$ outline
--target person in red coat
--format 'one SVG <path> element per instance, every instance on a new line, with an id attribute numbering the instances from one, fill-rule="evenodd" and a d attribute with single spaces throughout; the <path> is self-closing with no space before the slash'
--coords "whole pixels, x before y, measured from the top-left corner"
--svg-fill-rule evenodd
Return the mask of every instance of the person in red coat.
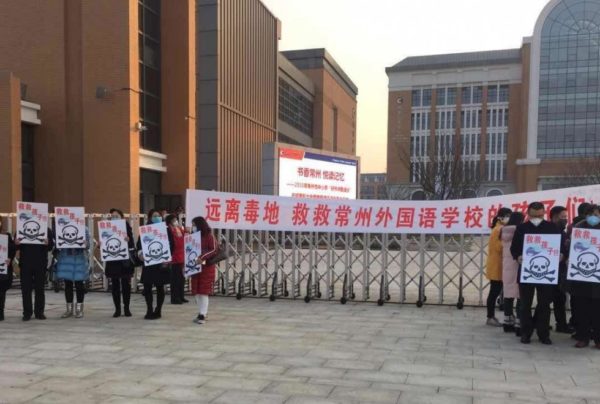
<path id="1" fill-rule="evenodd" d="M 173 239 L 174 245 L 172 253 L 171 270 L 171 281 L 170 285 L 171 293 L 171 304 L 179 305 L 184 303 L 188 303 L 184 295 L 185 279 L 183 274 L 184 260 L 185 236 L 184 229 L 181 227 L 177 216 L 173 215 L 168 215 L 166 219 L 166 223 L 168 227 L 168 231 Z"/>
<path id="2" fill-rule="evenodd" d="M 203 217 L 197 217 L 192 220 L 192 233 L 199 231 L 201 232 L 201 245 L 202 253 L 198 260 L 202 265 L 202 272 L 193 276 L 191 280 L 192 292 L 198 305 L 199 313 L 194 322 L 198 324 L 204 324 L 207 315 L 209 300 L 209 296 L 213 291 L 213 284 L 215 279 L 216 265 L 207 265 L 206 261 L 214 257 L 218 254 L 218 243 L 209 225 Z"/>

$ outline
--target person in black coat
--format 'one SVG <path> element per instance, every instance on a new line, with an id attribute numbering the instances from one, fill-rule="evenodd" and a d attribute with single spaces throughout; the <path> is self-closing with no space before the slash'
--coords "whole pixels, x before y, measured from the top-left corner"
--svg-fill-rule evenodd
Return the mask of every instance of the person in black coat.
<path id="1" fill-rule="evenodd" d="M 11 288 L 13 279 L 13 272 L 12 263 L 14 258 L 16 254 L 16 247 L 10 233 L 5 233 L 8 237 L 8 259 L 6 263 L 7 267 L 7 274 L 0 274 L 0 321 L 4 321 L 4 314 L 6 295 L 7 290 Z M 0 234 L 2 231 L 2 221 L 0 218 Z"/>
<path id="2" fill-rule="evenodd" d="M 16 247 L 19 252 L 20 278 L 23 304 L 23 321 L 30 321 L 33 314 L 37 320 L 46 320 L 44 313 L 45 307 L 45 292 L 46 274 L 48 266 L 48 253 L 54 250 L 54 235 L 52 230 L 48 227 L 47 236 L 44 244 L 21 244 L 17 238 L 15 242 Z M 32 291 L 35 291 L 35 305 L 33 308 L 32 299 Z"/>
<path id="3" fill-rule="evenodd" d="M 577 281 L 568 281 L 568 289 L 572 295 L 576 303 L 577 310 L 576 327 L 576 348 L 584 348 L 588 346 L 592 338 L 596 348 L 600 349 L 600 283 Z M 585 219 L 576 224 L 574 229 L 587 229 L 600 230 L 600 206 L 590 205 L 585 213 Z"/>
<path id="4" fill-rule="evenodd" d="M 550 303 L 552 302 L 553 290 L 553 285 L 530 284 L 520 283 L 519 287 L 521 302 L 521 332 L 522 330 L 521 342 L 528 345 L 531 341 L 531 337 L 535 328 L 541 343 L 547 345 L 551 345 L 549 325 L 551 312 L 550 311 Z M 511 246 L 511 254 L 516 261 L 521 265 L 523 260 L 523 248 L 525 240 L 525 235 L 536 234 L 558 234 L 562 236 L 560 229 L 552 223 L 544 220 L 545 214 L 545 208 L 543 204 L 539 202 L 529 204 L 528 211 L 529 220 L 517 227 Z M 537 302 L 536 317 L 534 321 L 531 311 L 534 297 L 537 291 Z M 564 260 L 565 251 L 561 238 L 561 260 Z"/>
<path id="5" fill-rule="evenodd" d="M 567 299 L 566 292 L 567 264 L 566 260 L 561 260 L 559 268 L 559 284 L 553 287 L 552 303 L 556 325 L 555 331 L 559 333 L 572 334 L 575 330 L 567 323 L 566 304 Z M 562 241 L 565 245 L 561 251 L 568 252 L 568 247 L 567 243 L 566 231 L 568 224 L 568 212 L 566 208 L 562 206 L 554 206 L 550 212 L 550 218 L 552 223 L 559 228 L 564 237 Z"/>
<path id="6" fill-rule="evenodd" d="M 165 297 L 165 290 L 164 285 L 170 284 L 170 276 L 169 263 L 148 266 L 144 265 L 142 271 L 141 281 L 144 287 L 143 292 L 147 307 L 147 311 L 144 319 L 149 320 L 153 320 L 161 318 L 161 312 Z M 163 218 L 158 210 L 154 209 L 149 211 L 147 218 L 147 225 L 161 223 Z M 138 256 L 143 260 L 141 241 L 141 235 L 137 242 L 137 246 Z M 152 288 L 155 287 L 157 292 L 157 304 L 153 310 L 153 295 Z M 169 231 L 169 242 L 171 250 L 173 250 L 174 243 Z"/>
<path id="7" fill-rule="evenodd" d="M 115 311 L 113 315 L 116 318 L 121 316 L 121 296 L 122 294 L 123 310 L 125 317 L 131 317 L 130 307 L 131 289 L 131 280 L 134 274 L 135 267 L 129 258 L 119 261 L 110 261 L 105 263 L 105 274 L 111 281 L 111 288 Z M 126 227 L 128 248 L 130 252 L 135 251 L 134 238 L 131 226 L 126 220 Z M 121 210 L 114 208 L 110 210 L 111 220 L 121 220 L 125 218 Z"/>

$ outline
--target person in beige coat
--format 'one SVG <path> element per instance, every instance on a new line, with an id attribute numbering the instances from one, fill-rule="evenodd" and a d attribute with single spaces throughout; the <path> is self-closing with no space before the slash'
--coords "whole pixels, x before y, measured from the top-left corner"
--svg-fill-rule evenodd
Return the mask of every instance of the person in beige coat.
<path id="1" fill-rule="evenodd" d="M 493 221 L 488 247 L 488 256 L 486 264 L 486 277 L 490 282 L 490 286 L 487 301 L 487 318 L 486 325 L 491 326 L 498 327 L 502 326 L 495 316 L 495 308 L 496 302 L 502 291 L 502 246 L 500 238 L 500 233 L 505 223 L 507 223 L 512 212 L 509 208 L 501 208 Z"/>
<path id="2" fill-rule="evenodd" d="M 510 248 L 516 228 L 519 225 L 524 222 L 524 215 L 518 211 L 511 214 L 508 222 L 501 230 L 500 236 L 503 247 L 502 268 L 502 276 L 504 295 L 504 318 L 503 327 L 505 332 L 513 332 L 520 333 L 520 320 L 514 316 L 514 311 L 515 299 L 517 299 L 517 306 L 519 297 L 518 272 L 518 262 L 511 256 Z"/>

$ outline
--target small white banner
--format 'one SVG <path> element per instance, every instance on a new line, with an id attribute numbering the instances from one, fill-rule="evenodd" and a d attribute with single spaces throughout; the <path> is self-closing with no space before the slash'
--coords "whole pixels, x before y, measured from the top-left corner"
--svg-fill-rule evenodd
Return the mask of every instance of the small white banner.
<path id="1" fill-rule="evenodd" d="M 100 242 L 101 258 L 103 262 L 120 261 L 129 259 L 128 242 L 126 241 L 127 233 L 125 220 L 107 220 L 98 222 L 98 233 L 100 237 Z"/>
<path id="2" fill-rule="evenodd" d="M 145 266 L 150 266 L 171 262 L 171 253 L 166 224 L 163 222 L 161 223 L 153 224 L 140 227 L 140 233 L 143 256 Z"/>
<path id="3" fill-rule="evenodd" d="M 196 232 L 191 234 L 186 234 L 185 239 L 185 261 L 184 276 L 187 278 L 195 275 L 201 273 L 202 269 L 201 265 L 197 261 L 201 254 L 201 232 Z"/>
<path id="4" fill-rule="evenodd" d="M 558 285 L 561 241 L 561 235 L 557 234 L 526 234 L 524 237 L 524 246 L 522 256 L 521 276 L 520 283 L 554 285 Z"/>
<path id="5" fill-rule="evenodd" d="M 8 235 L 4 234 L 0 234 L 0 275 L 8 275 L 8 268 L 7 264 L 8 258 L 8 254 L 9 240 Z"/>
<path id="6" fill-rule="evenodd" d="M 600 230 L 580 229 L 575 228 L 572 233 L 567 280 L 596 283 L 600 283 Z"/>
<path id="7" fill-rule="evenodd" d="M 86 248 L 85 211 L 84 207 L 55 207 L 56 248 L 61 249 L 82 249 Z"/>
<path id="8" fill-rule="evenodd" d="M 47 243 L 48 227 L 48 204 L 44 203 L 17 202 L 17 232 L 16 239 L 22 244 L 36 244 L 40 245 Z"/>

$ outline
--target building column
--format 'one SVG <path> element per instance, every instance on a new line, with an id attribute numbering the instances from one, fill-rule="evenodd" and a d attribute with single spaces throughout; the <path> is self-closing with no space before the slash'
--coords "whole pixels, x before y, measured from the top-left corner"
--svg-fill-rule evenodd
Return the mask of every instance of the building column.
<path id="1" fill-rule="evenodd" d="M 13 212 L 15 208 L 16 202 L 22 198 L 22 179 L 21 156 L 21 114 L 20 97 L 20 80 L 10 72 L 0 70 L 0 183 L 3 189 L 0 193 L 0 213 Z"/>
<path id="2" fill-rule="evenodd" d="M 167 170 L 163 175 L 162 188 L 161 193 L 171 195 L 181 195 L 185 199 L 185 189 L 196 187 L 196 133 L 195 129 L 196 95 L 196 46 L 195 42 L 196 30 L 195 0 L 162 0 L 161 4 L 162 54 L 162 86 L 161 90 L 162 128 L 163 139 L 162 150 L 167 156 L 166 164 Z"/>

